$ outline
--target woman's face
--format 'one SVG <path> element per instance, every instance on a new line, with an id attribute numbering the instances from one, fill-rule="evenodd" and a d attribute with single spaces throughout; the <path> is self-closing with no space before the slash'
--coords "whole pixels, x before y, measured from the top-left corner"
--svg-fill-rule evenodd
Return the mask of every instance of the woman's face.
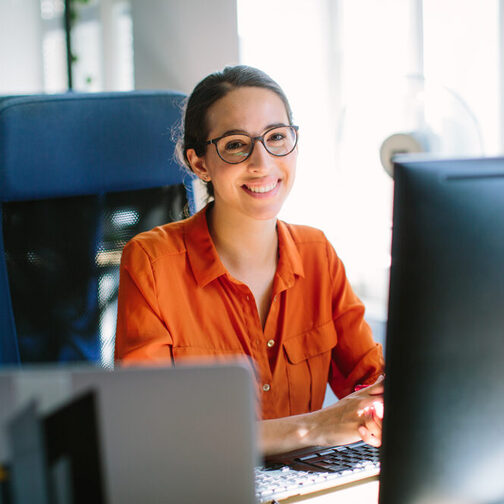
<path id="1" fill-rule="evenodd" d="M 213 184 L 215 201 L 215 207 L 227 211 L 226 216 L 231 212 L 262 220 L 272 219 L 276 217 L 292 186 L 295 176 L 297 149 L 284 157 L 276 157 L 267 152 L 261 142 L 257 141 L 249 158 L 237 164 L 228 164 L 220 158 L 214 145 L 209 145 L 204 155 L 199 159 L 193 151 L 188 151 L 188 157 L 195 172 L 200 178 L 210 180 Z M 209 130 L 207 140 L 220 137 L 230 132 L 247 134 L 252 137 L 260 136 L 271 127 L 281 125 L 289 125 L 287 113 L 283 102 L 277 94 L 267 89 L 255 87 L 242 87 L 233 90 L 212 105 L 207 114 L 207 122 Z"/>

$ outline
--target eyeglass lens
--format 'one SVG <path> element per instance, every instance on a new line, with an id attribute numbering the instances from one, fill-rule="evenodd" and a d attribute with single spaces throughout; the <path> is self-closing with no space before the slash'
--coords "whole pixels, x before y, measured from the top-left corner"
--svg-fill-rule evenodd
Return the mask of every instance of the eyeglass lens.
<path id="1" fill-rule="evenodd" d="M 223 137 L 219 140 L 216 145 L 220 157 L 225 161 L 231 163 L 238 163 L 244 160 L 250 154 L 253 144 L 252 138 L 247 135 L 239 134 L 234 134 Z M 289 154 L 294 148 L 296 144 L 296 132 L 295 128 L 288 126 L 283 126 L 267 131 L 263 137 L 263 142 L 264 146 L 269 153 L 275 156 L 283 156 Z"/>

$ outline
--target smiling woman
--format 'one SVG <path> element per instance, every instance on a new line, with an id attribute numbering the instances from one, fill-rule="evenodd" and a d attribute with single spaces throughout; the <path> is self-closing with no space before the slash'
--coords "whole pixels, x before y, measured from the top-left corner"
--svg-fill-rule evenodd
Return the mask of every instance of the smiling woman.
<path id="1" fill-rule="evenodd" d="M 279 96 L 271 90 L 258 87 L 244 86 L 232 90 L 208 109 L 207 120 L 209 127 L 208 136 L 215 139 L 208 142 L 215 144 L 216 149 L 208 149 L 203 156 L 197 156 L 195 149 L 186 149 L 186 155 L 192 170 L 203 180 L 212 182 L 215 200 L 213 212 L 226 215 L 228 219 L 241 219 L 244 215 L 263 220 L 275 219 L 292 186 L 295 174 L 297 133 L 294 128 L 290 133 L 289 120 L 284 104 Z M 242 159 L 236 160 L 237 152 Z M 271 225 L 273 229 L 276 223 L 272 221 Z"/>
<path id="2" fill-rule="evenodd" d="M 211 75 L 198 84 L 188 100 L 184 120 L 184 136 L 179 145 L 187 167 L 211 188 L 213 201 L 191 218 L 159 227 L 137 236 L 125 246 L 122 259 L 116 342 L 116 359 L 127 362 L 147 361 L 174 364 L 186 358 L 201 358 L 214 361 L 238 355 L 247 358 L 256 372 L 261 403 L 261 443 L 264 453 L 282 452 L 305 446 L 344 444 L 362 439 L 377 446 L 381 441 L 381 416 L 372 404 L 382 401 L 383 385 L 379 379 L 374 385 L 355 391 L 356 386 L 374 384 L 383 370 L 382 348 L 373 341 L 369 327 L 363 319 L 364 308 L 347 281 L 342 263 L 321 231 L 308 227 L 289 225 L 276 218 L 295 181 L 298 134 L 287 99 L 278 85 L 262 72 L 254 68 L 239 65 Z M 327 382 L 342 401 L 321 410 Z"/>

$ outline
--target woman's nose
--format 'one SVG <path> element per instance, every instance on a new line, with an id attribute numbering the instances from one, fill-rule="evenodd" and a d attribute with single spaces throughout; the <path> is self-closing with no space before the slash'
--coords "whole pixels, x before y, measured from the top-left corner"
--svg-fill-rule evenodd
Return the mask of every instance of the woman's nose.
<path id="1" fill-rule="evenodd" d="M 272 155 L 268 152 L 263 144 L 260 140 L 256 140 L 254 146 L 253 151 L 248 160 L 248 169 L 255 171 L 258 171 L 268 169 L 271 164 L 274 160 Z"/>

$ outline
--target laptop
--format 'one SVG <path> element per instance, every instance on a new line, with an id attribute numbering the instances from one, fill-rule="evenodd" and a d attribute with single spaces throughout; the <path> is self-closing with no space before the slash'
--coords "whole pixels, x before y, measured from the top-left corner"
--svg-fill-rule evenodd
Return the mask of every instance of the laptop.
<path id="1" fill-rule="evenodd" d="M 81 417 L 96 408 L 98 444 L 101 462 L 104 502 L 111 504 L 123 504 L 143 502 L 209 503 L 236 502 L 251 504 L 255 502 L 254 467 L 257 461 L 255 431 L 255 395 L 251 373 L 246 367 L 239 364 L 228 364 L 221 366 L 197 366 L 170 368 L 130 368 L 111 371 L 95 368 L 49 368 L 0 371 L 0 461 L 11 459 L 7 437 L 16 414 L 21 415 L 25 425 L 27 413 L 31 413 L 33 423 L 33 403 L 29 402 L 35 398 L 39 417 L 48 421 L 53 438 L 60 436 L 62 422 L 55 417 L 55 411 L 65 411 L 66 418 L 76 418 L 75 411 L 81 411 Z M 83 425 L 74 420 L 74 431 L 69 439 L 78 439 Z M 55 475 L 64 473 L 60 466 Z M 70 407 L 75 400 L 77 410 Z M 46 439 L 50 445 L 54 440 Z"/>

